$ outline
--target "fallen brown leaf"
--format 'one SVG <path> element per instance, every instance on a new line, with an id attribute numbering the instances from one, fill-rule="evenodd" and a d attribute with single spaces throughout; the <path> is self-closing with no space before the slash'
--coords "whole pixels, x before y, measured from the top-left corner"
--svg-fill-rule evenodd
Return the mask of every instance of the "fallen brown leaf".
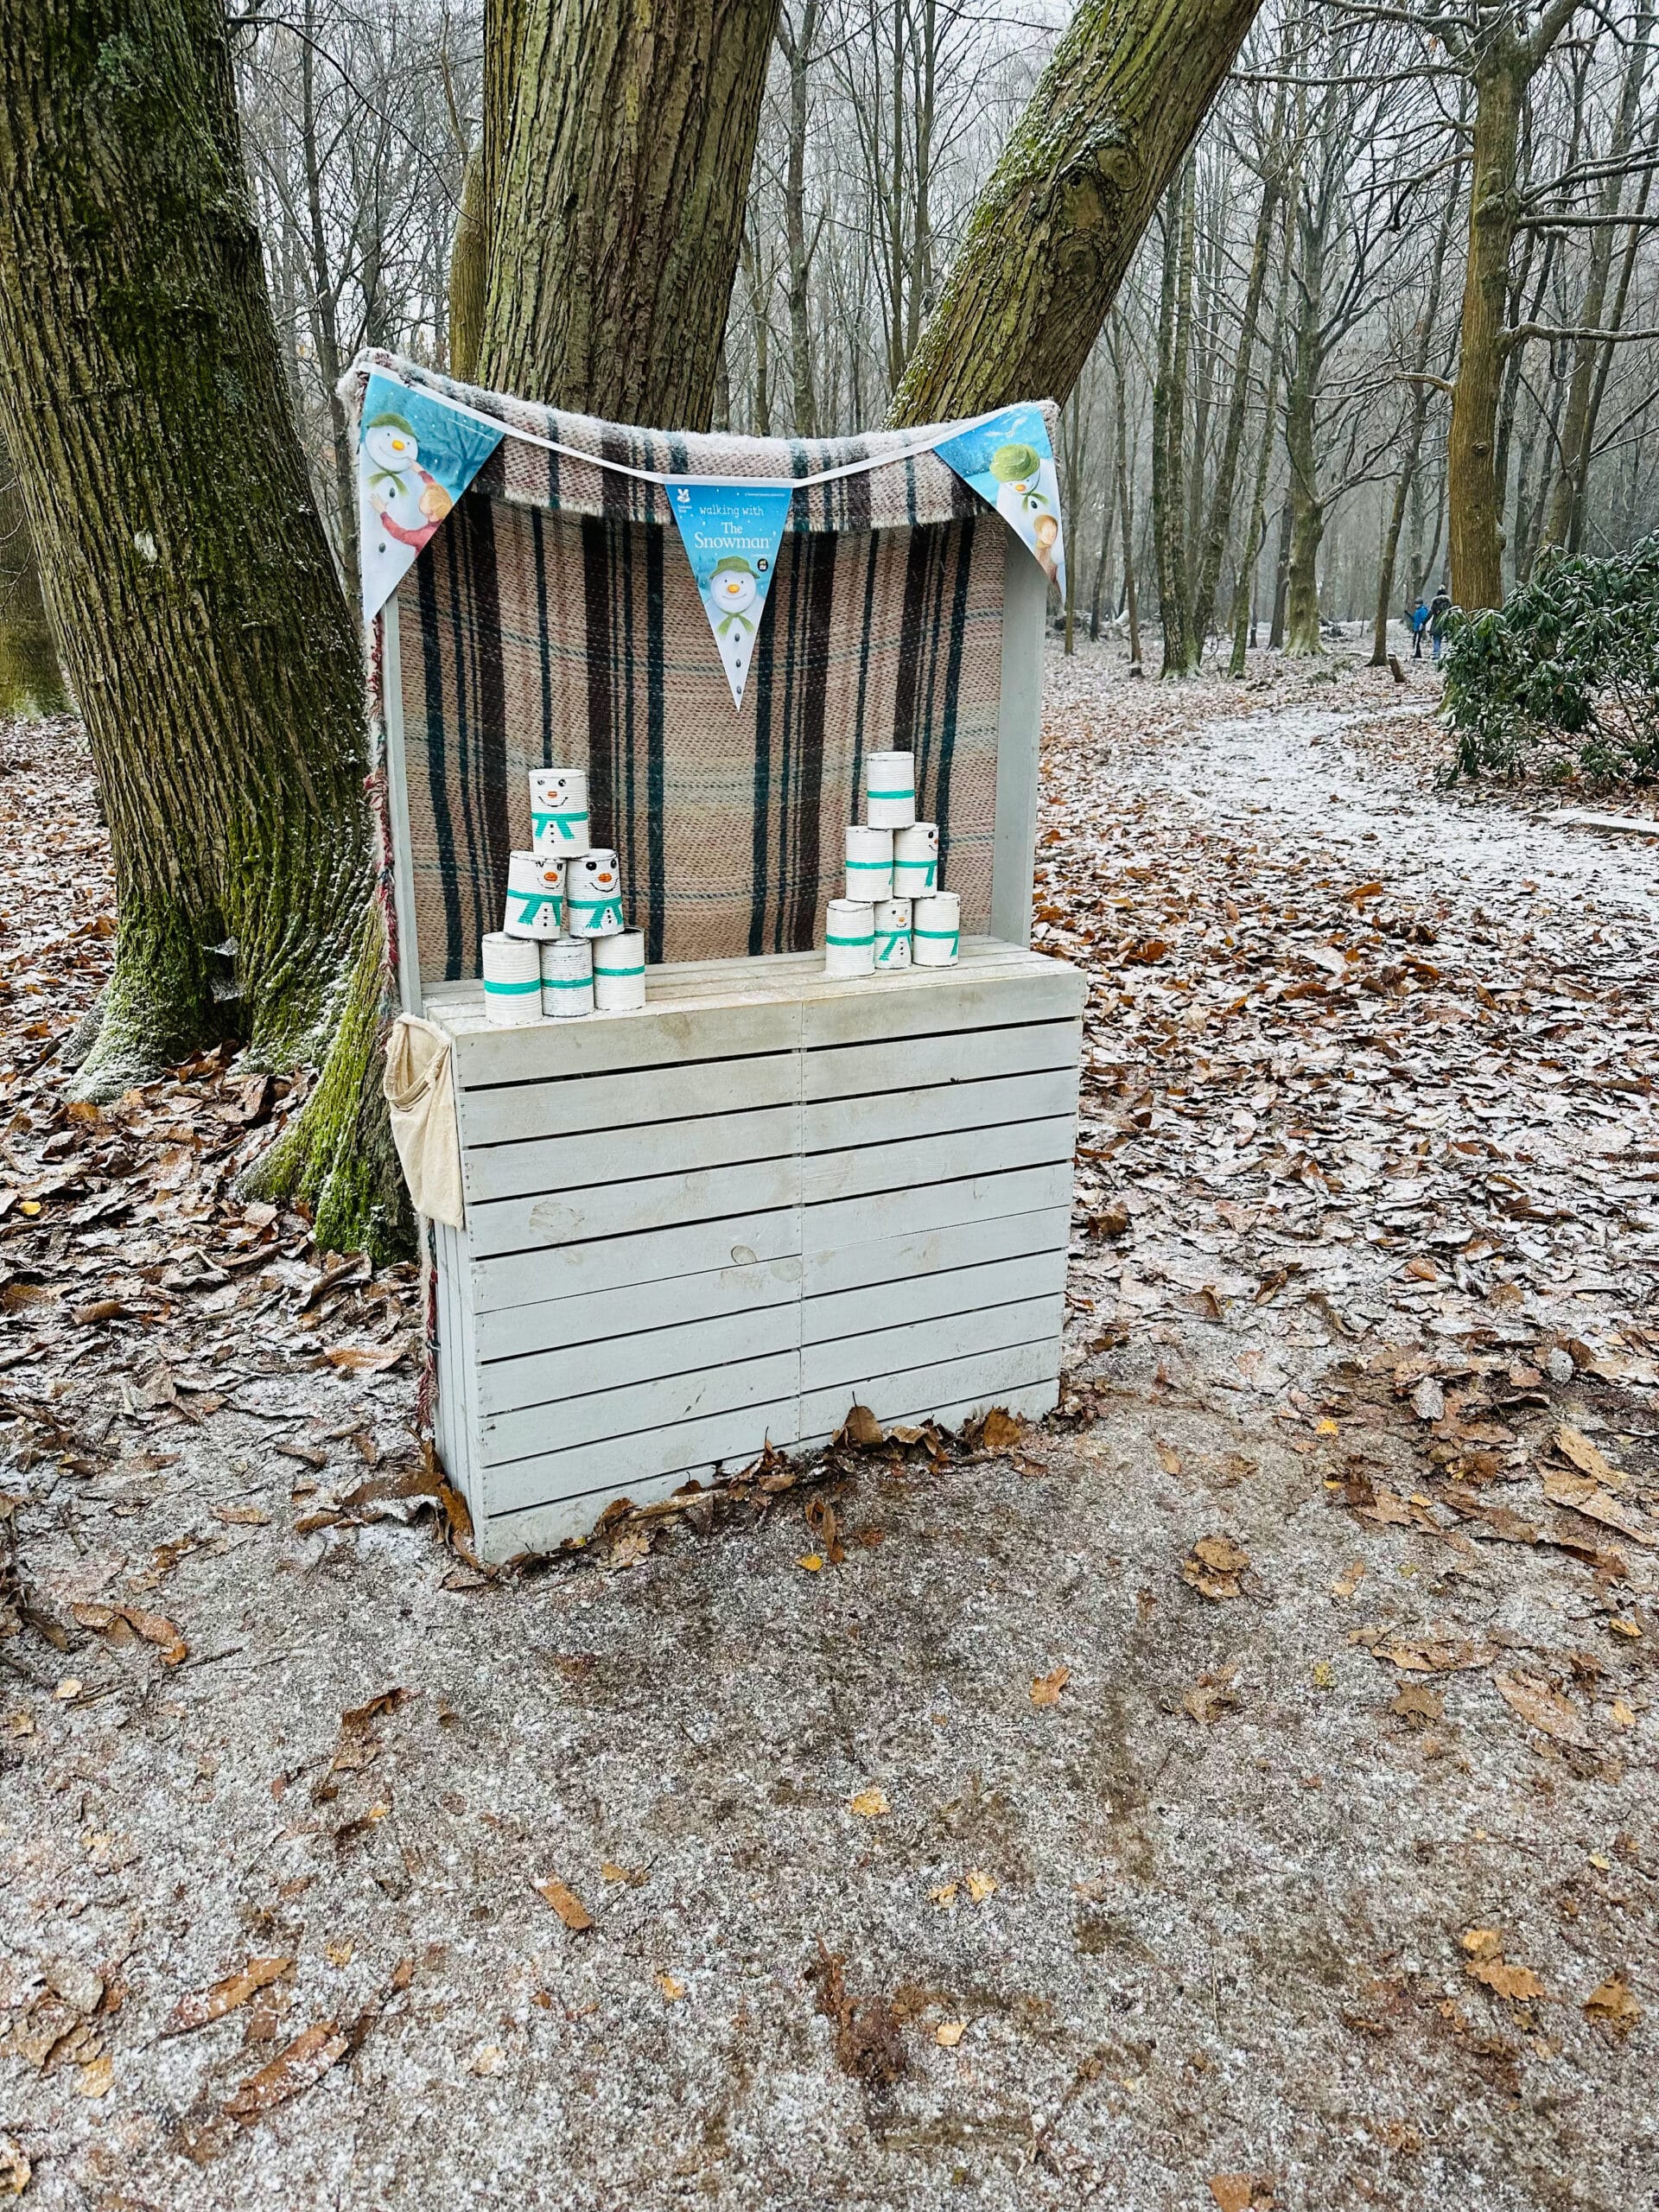
<path id="1" fill-rule="evenodd" d="M 583 1932 L 592 1929 L 595 1923 L 574 1892 L 562 1881 L 553 1878 L 533 1885 L 543 1898 L 556 1912 L 567 1928 L 573 1932 Z"/>
<path id="2" fill-rule="evenodd" d="M 880 1446 L 885 1440 L 885 1431 L 870 1409 L 855 1402 L 834 1440 L 834 1444 L 867 1449 Z"/>
<path id="3" fill-rule="evenodd" d="M 1548 1501 L 1570 1509 L 1598 1522 L 1611 1527 L 1645 1547 L 1652 1547 L 1656 1539 L 1646 1520 L 1637 1508 L 1616 1497 L 1591 1477 L 1551 1467 L 1544 1471 L 1541 1484 Z"/>
<path id="4" fill-rule="evenodd" d="M 1000 1407 L 994 1407 L 986 1414 L 979 1430 L 978 1443 L 980 1447 L 993 1453 L 1007 1452 L 1019 1442 L 1024 1432 L 1025 1425 Z"/>
<path id="5" fill-rule="evenodd" d="M 1219 2212 L 1272 2212 L 1275 2202 L 1274 2185 L 1270 2176 L 1248 2174 L 1229 2174 L 1210 2177 L 1208 2185 Z"/>
<path id="6" fill-rule="evenodd" d="M 1237 1671 L 1235 1665 L 1218 1671 L 1200 1675 L 1198 1683 L 1185 1692 L 1182 1701 L 1185 1711 L 1201 1726 L 1211 1726 L 1224 1713 L 1236 1707 L 1239 1699 L 1231 1686 Z"/>
<path id="7" fill-rule="evenodd" d="M 1559 1427 L 1553 1440 L 1554 1449 L 1586 1476 L 1611 1489 L 1621 1488 L 1626 1478 L 1624 1473 L 1611 1464 L 1594 1444 L 1577 1428 L 1564 1421 Z"/>
<path id="8" fill-rule="evenodd" d="M 406 1340 L 391 1344 L 364 1345 L 340 1345 L 325 1347 L 323 1356 L 329 1363 L 345 1371 L 354 1373 L 376 1373 L 388 1370 L 404 1358 L 409 1348 Z"/>
<path id="9" fill-rule="evenodd" d="M 242 2005 L 248 1999 L 289 1971 L 295 1961 L 291 1956 L 250 1958 L 243 1968 L 207 1988 L 181 1997 L 162 2032 L 167 2037 L 189 2032 L 219 2019 Z"/>
<path id="10" fill-rule="evenodd" d="M 1642 2017 L 1642 2009 L 1622 1979 L 1615 1975 L 1602 1982 L 1586 2000 L 1582 2009 L 1588 2018 L 1607 2024 L 1620 2037 L 1626 2035 Z"/>
<path id="11" fill-rule="evenodd" d="M 245 2079 L 223 2106 L 227 2116 L 247 2125 L 317 2083 L 349 2047 L 350 2039 L 334 2019 L 315 2023 L 266 2065 Z"/>
<path id="12" fill-rule="evenodd" d="M 1200 1537 L 1180 1567 L 1183 1580 L 1205 1598 L 1216 1602 L 1242 1596 L 1240 1578 L 1250 1564 L 1249 1554 L 1225 1535 Z"/>
<path id="13" fill-rule="evenodd" d="M 1531 2003 L 1545 2000 L 1548 1993 L 1540 1979 L 1528 1967 L 1509 1964 L 1499 1959 L 1475 1958 L 1469 1962 L 1466 1970 L 1477 1980 L 1509 2001 Z"/>
<path id="14" fill-rule="evenodd" d="M 1046 1707 L 1057 1703 L 1071 1674 L 1069 1667 L 1061 1664 L 1045 1676 L 1033 1680 L 1030 1690 L 1031 1701 L 1034 1706 Z"/>
<path id="15" fill-rule="evenodd" d="M 1491 1679 L 1502 1699 L 1525 1720 L 1548 1736 L 1584 1750 L 1591 1747 L 1591 1738 L 1583 1719 L 1569 1701 L 1552 1687 L 1536 1677 L 1495 1672 Z"/>
<path id="16" fill-rule="evenodd" d="M 872 1818 L 887 1815 L 892 1810 L 885 1790 L 877 1785 L 870 1785 L 856 1793 L 850 1801 L 850 1809 L 861 1817 Z"/>

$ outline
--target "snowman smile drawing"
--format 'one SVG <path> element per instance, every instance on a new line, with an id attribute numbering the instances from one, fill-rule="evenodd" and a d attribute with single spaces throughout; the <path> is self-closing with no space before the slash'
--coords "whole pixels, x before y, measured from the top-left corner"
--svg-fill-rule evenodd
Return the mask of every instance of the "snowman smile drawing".
<path id="1" fill-rule="evenodd" d="M 442 484 L 419 465 L 419 444 L 407 419 L 390 412 L 378 415 L 365 427 L 362 441 L 369 466 L 366 484 L 367 500 L 388 536 L 416 551 L 423 550 L 453 508 L 453 498 Z"/>

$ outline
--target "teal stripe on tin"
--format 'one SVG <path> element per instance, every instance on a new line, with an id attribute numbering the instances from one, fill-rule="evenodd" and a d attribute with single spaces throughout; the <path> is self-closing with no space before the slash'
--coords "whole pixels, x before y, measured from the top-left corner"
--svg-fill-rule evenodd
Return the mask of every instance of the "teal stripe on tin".
<path id="1" fill-rule="evenodd" d="M 537 991 L 543 987 L 540 977 L 524 982 L 505 982 L 485 978 L 485 988 L 486 993 L 497 995 L 518 995 Z"/>

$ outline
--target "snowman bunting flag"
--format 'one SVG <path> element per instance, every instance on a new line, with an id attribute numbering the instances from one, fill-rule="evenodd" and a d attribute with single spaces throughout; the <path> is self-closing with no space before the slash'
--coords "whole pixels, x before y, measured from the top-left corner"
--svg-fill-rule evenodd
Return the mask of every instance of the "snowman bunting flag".
<path id="1" fill-rule="evenodd" d="M 1058 476 L 1046 421 L 1037 406 L 1024 405 L 1009 408 L 956 436 L 941 441 L 934 449 L 939 458 L 995 508 L 1031 551 L 1052 584 L 1065 594 L 1065 568 Z"/>
<path id="2" fill-rule="evenodd" d="M 741 706 L 779 543 L 787 521 L 792 493 L 787 490 L 673 478 L 665 487 L 735 703 Z"/>
<path id="3" fill-rule="evenodd" d="M 359 537 L 365 620 L 373 620 L 505 435 L 418 391 L 376 373 L 370 376 L 361 412 L 359 454 Z"/>

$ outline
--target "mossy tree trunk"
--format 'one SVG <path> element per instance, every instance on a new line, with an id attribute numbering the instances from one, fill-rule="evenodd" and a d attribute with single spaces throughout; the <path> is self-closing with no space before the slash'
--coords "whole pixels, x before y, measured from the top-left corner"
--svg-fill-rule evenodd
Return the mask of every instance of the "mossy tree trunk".
<path id="1" fill-rule="evenodd" d="M 481 380 L 559 405 L 620 419 L 701 430 L 709 423 L 778 3 L 771 0 L 524 0 L 524 31 L 497 200 L 492 207 L 489 292 L 477 372 Z"/>
<path id="2" fill-rule="evenodd" d="M 86 1080 L 108 1092 L 208 1039 L 238 1033 L 275 1063 L 309 1046 L 364 898 L 367 845 L 359 655 L 289 416 L 241 157 L 223 16 L 212 0 L 10 0 L 0 17 L 0 353 L 22 488 L 56 632 L 87 724 L 114 853 L 120 922 L 117 962 Z"/>
<path id="3" fill-rule="evenodd" d="M 1187 349 L 1190 327 L 1194 178 L 1190 165 L 1166 194 L 1160 305 L 1158 369 L 1154 388 L 1152 475 L 1153 524 L 1163 649 L 1162 677 L 1186 675 L 1193 663 L 1185 535 L 1185 452 Z"/>
<path id="4" fill-rule="evenodd" d="M 378 1018 L 378 990 L 353 998 L 371 873 L 360 656 L 289 413 L 241 153 L 224 16 L 216 0 L 10 0 L 0 15 L 0 359 L 22 489 L 56 635 L 88 728 L 115 862 L 119 921 L 116 963 L 80 1088 L 106 1096 L 205 1043 L 235 1037 L 264 1065 L 289 1065 L 321 1052 L 344 1009 Z M 346 1157 L 359 1194 L 385 1159 L 353 1131 L 346 1146 L 315 1153 L 318 1190 Z M 342 1209 L 337 1241 L 360 1241 Z"/>
<path id="5" fill-rule="evenodd" d="M 889 410 L 894 424 L 914 425 L 982 412 L 1015 400 L 1070 395 L 1159 200 L 1189 148 L 1259 9 L 1262 0 L 1082 0 L 975 209 L 963 242 Z"/>

